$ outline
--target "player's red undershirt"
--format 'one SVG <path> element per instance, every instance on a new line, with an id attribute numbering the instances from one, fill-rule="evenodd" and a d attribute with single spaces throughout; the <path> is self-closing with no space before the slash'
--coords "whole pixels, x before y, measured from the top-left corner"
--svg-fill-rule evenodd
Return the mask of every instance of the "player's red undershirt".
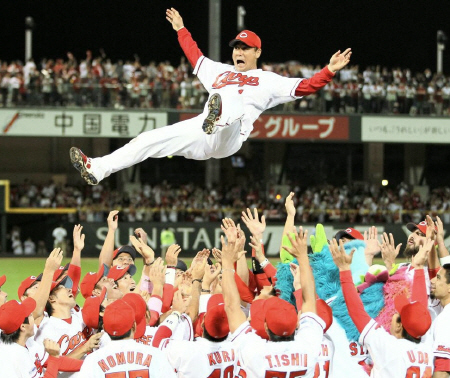
<path id="1" fill-rule="evenodd" d="M 295 91 L 295 96 L 305 96 L 317 92 L 317 90 L 321 88 L 331 81 L 335 74 L 330 71 L 327 66 L 312 77 L 308 79 L 303 79 L 299 84 Z M 180 45 L 192 66 L 195 67 L 198 60 L 203 54 L 192 37 L 189 31 L 184 27 L 177 32 Z"/>

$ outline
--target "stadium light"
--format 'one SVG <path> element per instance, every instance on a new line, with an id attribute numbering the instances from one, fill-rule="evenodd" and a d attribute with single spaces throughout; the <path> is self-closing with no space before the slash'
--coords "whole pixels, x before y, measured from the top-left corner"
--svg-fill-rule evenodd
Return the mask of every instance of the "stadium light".
<path id="1" fill-rule="evenodd" d="M 34 20 L 32 17 L 26 17 L 25 20 L 25 64 L 32 56 L 32 32 L 35 25 Z"/>
<path id="2" fill-rule="evenodd" d="M 443 71 L 443 52 L 445 48 L 445 44 L 447 41 L 447 37 L 445 33 L 441 30 L 438 30 L 437 33 L 437 73 L 442 73 Z"/>
<path id="3" fill-rule="evenodd" d="M 237 26 L 238 32 L 239 32 L 245 29 L 244 16 L 245 18 L 246 13 L 245 8 L 242 6 L 238 6 L 237 11 Z"/>
<path id="4" fill-rule="evenodd" d="M 387 181 L 389 180 L 383 179 L 381 183 L 383 187 L 384 186 L 387 186 L 389 182 Z"/>

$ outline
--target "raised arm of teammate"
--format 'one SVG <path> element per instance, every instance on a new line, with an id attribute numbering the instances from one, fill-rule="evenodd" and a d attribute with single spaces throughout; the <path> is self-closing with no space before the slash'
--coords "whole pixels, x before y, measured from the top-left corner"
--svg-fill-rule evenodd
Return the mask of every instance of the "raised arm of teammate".
<path id="1" fill-rule="evenodd" d="M 339 245 L 334 237 L 329 246 L 333 259 L 340 272 L 340 279 L 345 301 L 351 318 L 359 332 L 362 332 L 366 326 L 371 320 L 371 318 L 365 310 L 362 302 L 356 290 L 354 285 L 350 268 L 354 251 L 353 249 L 348 256 L 345 251 L 343 242 L 341 239 Z"/>
<path id="2" fill-rule="evenodd" d="M 227 241 L 222 235 L 221 239 L 222 247 L 222 288 L 225 305 L 225 309 L 229 324 L 230 332 L 234 333 L 239 326 L 246 321 L 246 317 L 240 306 L 240 296 L 236 285 L 234 263 L 238 260 L 240 251 L 235 246 L 240 244 L 237 241 L 238 234 L 236 227 L 230 227 L 225 230 Z"/>
<path id="3" fill-rule="evenodd" d="M 184 26 L 183 20 L 178 11 L 174 8 L 166 9 L 166 19 L 171 23 L 174 30 L 177 31 L 179 43 L 192 66 L 195 67 L 198 60 L 203 54 L 198 47 L 196 42 L 192 38 L 190 33 Z"/>

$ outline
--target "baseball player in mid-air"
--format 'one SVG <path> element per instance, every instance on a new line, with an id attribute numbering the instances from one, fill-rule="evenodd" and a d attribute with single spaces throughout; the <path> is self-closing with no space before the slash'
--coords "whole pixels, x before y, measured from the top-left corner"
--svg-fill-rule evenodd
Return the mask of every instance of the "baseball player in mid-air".
<path id="1" fill-rule="evenodd" d="M 124 146 L 110 154 L 99 158 L 90 158 L 83 154 L 78 148 L 72 147 L 70 153 L 71 162 L 88 184 L 95 185 L 113 173 L 138 163 L 150 157 L 157 158 L 175 155 L 197 160 L 216 159 L 230 156 L 238 151 L 253 129 L 253 123 L 264 110 L 316 92 L 332 80 L 336 72 L 348 64 L 352 53 L 350 47 L 343 52 L 338 51 L 332 56 L 328 65 L 309 79 L 283 77 L 274 73 L 257 69 L 257 61 L 261 54 L 261 40 L 254 32 L 247 30 L 241 31 L 230 43 L 234 65 L 230 65 L 212 61 L 203 55 L 189 32 L 184 26 L 183 20 L 178 11 L 173 8 L 166 10 L 166 18 L 177 32 L 179 42 L 186 56 L 194 68 L 194 72 L 209 93 L 209 98 L 202 113 L 198 116 L 167 127 L 155 129 L 141 134 Z"/>

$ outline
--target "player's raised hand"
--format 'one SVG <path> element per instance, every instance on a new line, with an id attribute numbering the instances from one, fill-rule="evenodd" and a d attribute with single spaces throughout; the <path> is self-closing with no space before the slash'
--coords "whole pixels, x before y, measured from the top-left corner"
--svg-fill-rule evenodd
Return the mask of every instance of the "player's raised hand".
<path id="1" fill-rule="evenodd" d="M 296 238 L 291 237 L 290 233 L 285 234 L 288 238 L 291 243 L 291 247 L 283 245 L 282 248 L 298 259 L 307 255 L 307 246 L 308 234 L 308 230 L 303 231 L 302 225 L 299 229 L 298 235 L 296 234 L 296 230 L 295 226 L 293 229 Z"/>
<path id="2" fill-rule="evenodd" d="M 177 31 L 184 27 L 183 19 L 182 18 L 177 10 L 173 8 L 171 8 L 166 10 L 166 19 L 171 23 L 174 30 Z"/>
<path id="3" fill-rule="evenodd" d="M 332 56 L 328 65 L 328 69 L 332 72 L 334 73 L 334 72 L 338 71 L 344 67 L 350 62 L 350 58 L 352 54 L 351 48 L 347 48 L 342 54 L 340 50 L 339 50 Z"/>
<path id="4" fill-rule="evenodd" d="M 144 258 L 145 262 L 145 264 L 151 264 L 155 259 L 155 253 L 152 248 L 142 241 L 142 239 L 138 239 L 134 236 L 130 234 L 130 240 L 133 246 L 140 255 Z"/>
<path id="5" fill-rule="evenodd" d="M 60 346 L 57 342 L 47 338 L 48 339 L 45 339 L 43 343 L 45 349 L 48 354 L 54 357 L 59 357 L 60 353 Z"/>
<path id="6" fill-rule="evenodd" d="M 176 266 L 177 264 L 178 256 L 181 251 L 181 247 L 177 244 L 173 244 L 168 247 L 165 257 L 165 259 L 167 266 Z"/>
<path id="7" fill-rule="evenodd" d="M 55 248 L 50 254 L 46 261 L 44 269 L 49 271 L 49 272 L 53 274 L 61 265 L 63 257 L 63 251 L 59 248 Z"/>
<path id="8" fill-rule="evenodd" d="M 288 216 L 295 217 L 296 213 L 296 211 L 293 200 L 294 192 L 290 192 L 290 194 L 286 197 L 285 204 L 286 211 Z"/>
<path id="9" fill-rule="evenodd" d="M 154 287 L 155 285 L 164 286 L 165 280 L 165 276 L 166 268 L 163 261 L 159 256 L 150 267 L 149 276 L 149 280 L 153 283 Z"/>
<path id="10" fill-rule="evenodd" d="M 111 231 L 113 231 L 117 230 L 118 226 L 118 215 L 119 211 L 117 210 L 111 210 L 107 218 L 108 229 Z"/>
<path id="11" fill-rule="evenodd" d="M 426 237 L 430 239 L 435 240 L 437 231 L 434 222 L 431 217 L 432 216 L 426 215 L 426 222 L 427 226 L 426 233 Z"/>
<path id="12" fill-rule="evenodd" d="M 388 235 L 385 231 L 382 236 L 382 241 L 381 250 L 382 258 L 389 272 L 391 270 L 397 256 L 398 256 L 402 243 L 401 243 L 396 246 L 395 245 L 393 234 L 391 233 Z"/>
<path id="13" fill-rule="evenodd" d="M 255 252 L 255 256 L 258 261 L 259 262 L 260 262 L 264 261 L 265 257 L 262 250 L 262 245 L 259 239 L 255 238 L 252 234 L 252 236 L 250 236 L 251 241 L 249 244 Z"/>
<path id="14" fill-rule="evenodd" d="M 217 249 L 218 248 L 213 248 L 212 251 L 212 253 L 217 262 L 217 263 L 221 264 L 222 260 L 222 254 L 221 250 Z"/>
<path id="15" fill-rule="evenodd" d="M 247 208 L 247 212 L 243 211 L 242 214 L 241 218 L 252 234 L 259 239 L 262 239 L 262 236 L 264 231 L 266 227 L 265 216 L 262 216 L 260 221 L 257 209 L 255 207 L 253 214 L 249 208 Z"/>
<path id="16" fill-rule="evenodd" d="M 134 233 L 138 239 L 143 240 L 141 241 L 145 244 L 149 244 L 147 243 L 148 239 L 147 233 L 142 229 L 144 228 L 136 228 L 134 231 Z"/>
<path id="17" fill-rule="evenodd" d="M 85 234 L 81 233 L 83 228 L 84 227 L 79 224 L 74 226 L 73 235 L 73 240 L 74 250 L 81 252 L 83 249 L 85 245 Z"/>
<path id="18" fill-rule="evenodd" d="M 219 275 L 221 271 L 221 267 L 220 264 L 216 263 L 215 265 L 206 265 L 205 268 L 205 272 L 203 278 L 203 284 L 205 287 L 205 289 L 209 289 L 211 284 L 214 282 Z"/>
<path id="19" fill-rule="evenodd" d="M 177 290 L 173 295 L 172 308 L 173 311 L 177 311 L 181 313 L 187 312 L 186 311 L 187 303 L 183 300 L 183 296 L 181 290 Z"/>
<path id="20" fill-rule="evenodd" d="M 342 240 L 339 241 L 339 245 L 334 237 L 329 245 L 329 248 L 336 266 L 339 268 L 339 271 L 345 271 L 350 270 L 350 267 L 355 249 L 352 249 L 349 255 L 345 252 L 344 244 Z"/>
<path id="21" fill-rule="evenodd" d="M 419 252 L 418 250 L 417 254 L 412 257 L 411 265 L 416 269 L 423 269 L 426 264 L 428 260 L 428 256 L 433 246 L 434 242 L 434 240 L 430 238 L 427 238 L 424 243 L 424 244 L 419 247 Z"/>

